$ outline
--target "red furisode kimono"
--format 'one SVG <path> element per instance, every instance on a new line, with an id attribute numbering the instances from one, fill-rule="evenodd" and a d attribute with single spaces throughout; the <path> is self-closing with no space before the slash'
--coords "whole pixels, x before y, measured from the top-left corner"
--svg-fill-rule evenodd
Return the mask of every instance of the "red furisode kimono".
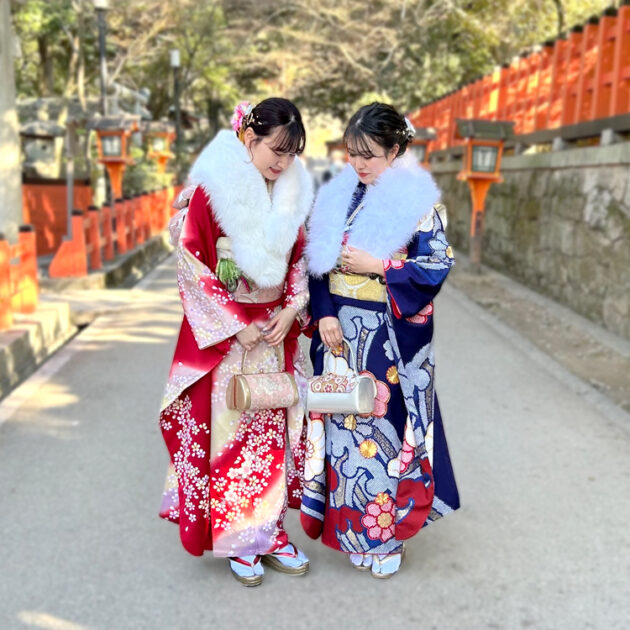
<path id="1" fill-rule="evenodd" d="M 297 341 L 301 326 L 307 323 L 308 284 L 303 256 L 304 232 L 302 225 L 310 206 L 310 180 L 298 159 L 281 175 L 270 194 L 261 175 L 252 165 L 242 144 L 231 132 L 222 132 L 202 153 L 190 176 L 199 185 L 191 199 L 177 247 L 178 283 L 185 312 L 161 408 L 160 425 L 172 461 L 160 517 L 179 523 L 182 545 L 194 556 L 211 549 L 217 557 L 267 554 L 289 543 L 282 522 L 287 506 L 299 508 L 302 494 L 305 431 L 303 401 L 306 388 L 304 360 Z M 295 407 L 243 412 L 227 409 L 225 392 L 232 374 L 244 372 L 272 372 L 285 370 L 294 374 L 301 400 Z M 298 316 L 279 351 L 262 341 L 243 359 L 243 348 L 234 335 L 254 321 L 260 328 L 286 306 L 296 309 Z M 236 289 L 230 293 L 214 274 L 219 258 L 231 257 L 243 274 Z M 235 178 L 240 189 L 234 195 Z"/>

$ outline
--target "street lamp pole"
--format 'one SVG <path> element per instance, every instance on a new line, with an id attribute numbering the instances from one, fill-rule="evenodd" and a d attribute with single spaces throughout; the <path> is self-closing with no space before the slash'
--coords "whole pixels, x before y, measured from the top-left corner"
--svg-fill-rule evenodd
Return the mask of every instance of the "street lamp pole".
<path id="1" fill-rule="evenodd" d="M 108 0 L 93 0 L 97 15 L 99 35 L 100 78 L 101 108 L 101 112 L 103 116 L 107 116 L 107 105 L 106 90 L 107 76 L 106 53 L 106 19 L 105 15 L 108 8 Z"/>
<path id="2" fill-rule="evenodd" d="M 180 55 L 179 50 L 174 49 L 170 51 L 170 64 L 173 70 L 174 86 L 175 125 L 176 127 L 176 144 L 175 148 L 176 158 L 178 169 L 180 164 L 181 144 L 181 136 L 182 132 L 181 127 L 180 91 Z"/>

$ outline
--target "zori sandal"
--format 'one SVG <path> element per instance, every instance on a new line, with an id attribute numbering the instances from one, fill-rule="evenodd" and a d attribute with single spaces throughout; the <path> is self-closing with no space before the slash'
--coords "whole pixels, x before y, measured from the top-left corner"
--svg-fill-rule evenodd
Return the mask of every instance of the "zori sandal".
<path id="1" fill-rule="evenodd" d="M 275 570 L 285 574 L 298 576 L 303 575 L 309 570 L 309 561 L 305 554 L 294 545 L 289 542 L 287 545 L 270 554 L 266 554 L 262 556 L 262 562 Z"/>
<path id="2" fill-rule="evenodd" d="M 373 555 L 374 554 L 352 553 L 349 554 L 351 565 L 356 569 L 360 571 L 369 571 L 372 565 Z"/>
<path id="3" fill-rule="evenodd" d="M 257 555 L 248 556 L 229 558 L 229 563 L 232 574 L 236 580 L 245 586 L 258 586 L 263 582 L 264 569 L 261 564 L 261 557 Z"/>
<path id="4" fill-rule="evenodd" d="M 386 579 L 390 578 L 397 573 L 400 568 L 405 551 L 404 547 L 400 553 L 386 554 L 379 554 L 374 556 L 372 566 L 372 576 L 379 579 Z"/>

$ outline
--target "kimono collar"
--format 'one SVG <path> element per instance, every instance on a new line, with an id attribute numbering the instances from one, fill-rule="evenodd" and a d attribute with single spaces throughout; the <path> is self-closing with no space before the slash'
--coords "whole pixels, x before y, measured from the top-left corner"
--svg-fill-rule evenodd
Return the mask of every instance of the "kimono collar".
<path id="1" fill-rule="evenodd" d="M 201 186 L 209 197 L 213 213 L 222 230 L 231 240 L 233 257 L 239 268 L 261 288 L 274 287 L 283 284 L 287 271 L 287 258 L 296 240 L 300 226 L 304 223 L 312 202 L 312 181 L 299 159 L 295 159 L 289 167 L 280 175 L 275 183 L 270 197 L 264 177 L 252 163 L 248 151 L 232 131 L 222 130 L 202 152 L 191 169 L 190 179 L 193 183 Z"/>
<path id="2" fill-rule="evenodd" d="M 393 162 L 392 166 L 384 171 L 374 184 L 368 186 L 363 201 L 363 207 L 353 222 L 348 241 L 349 245 L 366 251 L 378 258 L 388 259 L 410 241 L 418 225 L 439 199 L 440 192 L 431 175 L 417 164 L 413 156 L 409 152 Z M 327 184 L 320 188 L 309 223 L 308 240 L 306 251 L 309 271 L 313 275 L 322 276 L 334 267 L 340 254 L 347 211 L 359 179 L 351 165 L 347 165 L 341 173 Z"/>

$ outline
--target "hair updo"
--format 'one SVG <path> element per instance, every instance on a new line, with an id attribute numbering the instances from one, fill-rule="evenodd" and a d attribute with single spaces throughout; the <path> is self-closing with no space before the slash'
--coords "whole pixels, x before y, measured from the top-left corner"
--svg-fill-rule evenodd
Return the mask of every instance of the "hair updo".
<path id="1" fill-rule="evenodd" d="M 299 109 L 290 101 L 284 98 L 275 97 L 264 100 L 257 104 L 243 119 L 241 133 L 250 127 L 258 137 L 269 137 L 277 127 L 281 129 L 272 148 L 276 152 L 281 153 L 300 154 L 305 150 L 306 134 Z"/>
<path id="2" fill-rule="evenodd" d="M 351 118 L 344 133 L 343 142 L 347 148 L 366 158 L 374 156 L 368 145 L 367 138 L 381 146 L 387 154 L 395 145 L 399 146 L 396 157 L 403 155 L 407 148 L 409 142 L 413 137 L 413 131 L 407 124 L 405 117 L 398 112 L 392 105 L 378 102 L 374 102 L 360 108 Z"/>

